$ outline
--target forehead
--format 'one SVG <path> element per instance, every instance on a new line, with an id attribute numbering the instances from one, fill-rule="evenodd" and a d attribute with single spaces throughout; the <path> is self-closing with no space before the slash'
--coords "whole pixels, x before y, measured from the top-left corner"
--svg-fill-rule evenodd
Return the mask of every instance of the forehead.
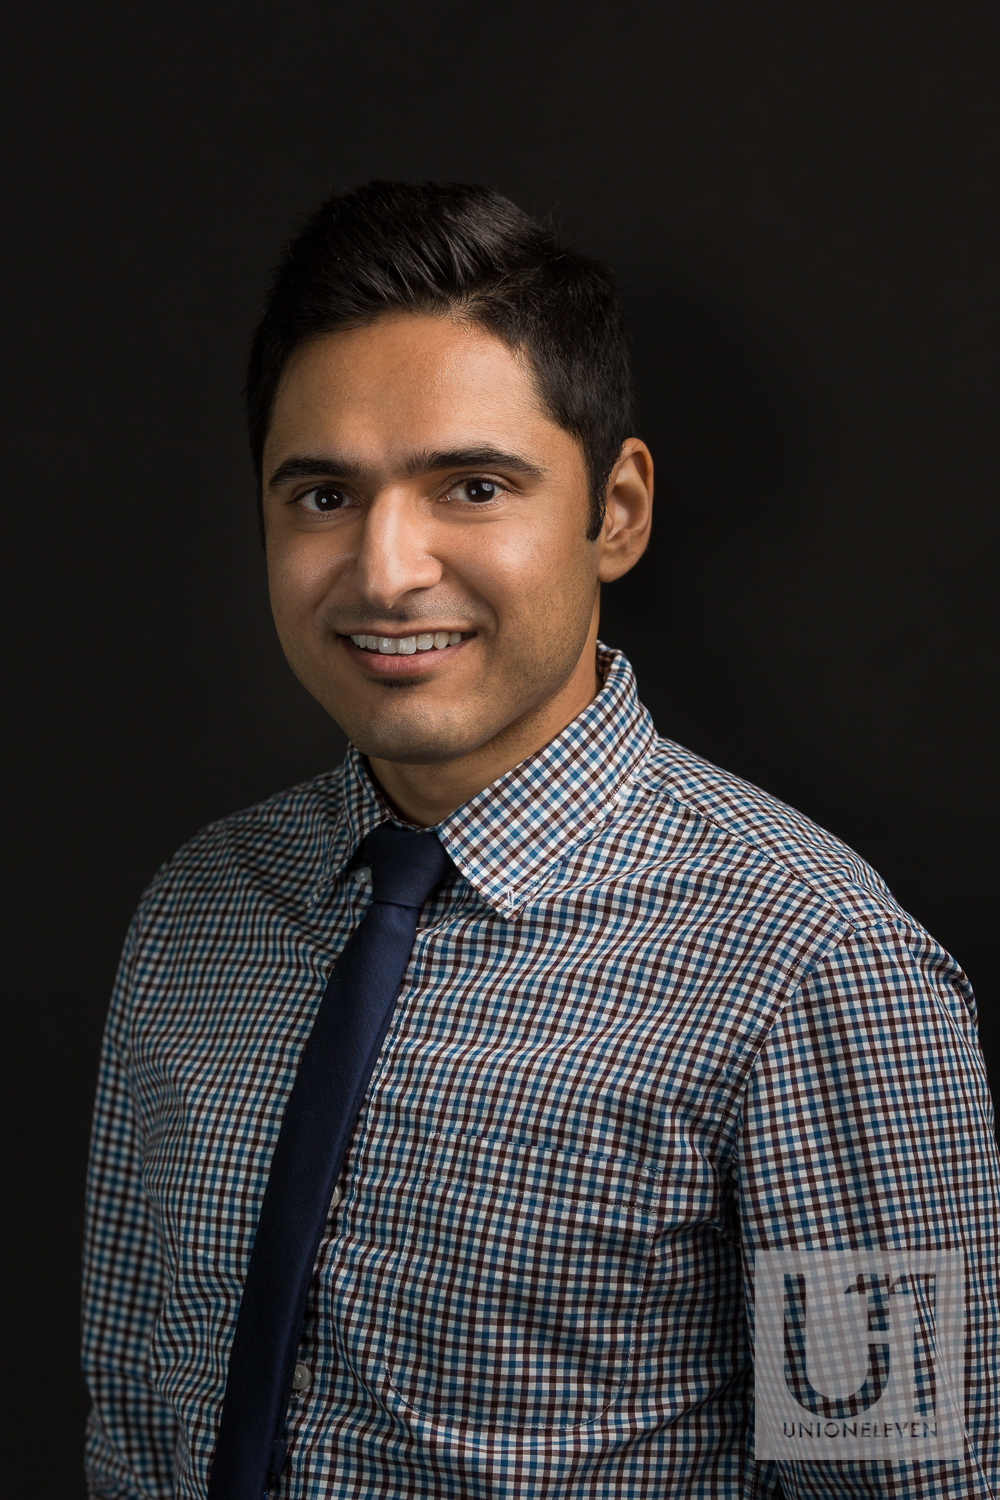
<path id="1" fill-rule="evenodd" d="M 544 412 L 530 369 L 520 356 L 487 331 L 442 316 L 406 315 L 387 317 L 371 325 L 317 336 L 294 352 L 279 384 L 266 445 L 269 464 L 292 448 L 323 443 L 387 457 L 390 451 L 445 450 L 475 442 L 510 449 L 532 449 L 538 456 L 577 453 L 577 442 Z"/>

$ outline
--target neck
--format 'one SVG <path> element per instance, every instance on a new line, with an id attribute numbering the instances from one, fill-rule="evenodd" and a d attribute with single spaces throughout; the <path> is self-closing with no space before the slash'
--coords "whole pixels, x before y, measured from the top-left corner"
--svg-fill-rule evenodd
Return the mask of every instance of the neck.
<path id="1" fill-rule="evenodd" d="M 571 676 L 555 694 L 477 749 L 448 761 L 423 765 L 406 764 L 373 758 L 368 759 L 371 771 L 393 809 L 410 822 L 426 828 L 437 824 L 508 771 L 551 741 L 588 706 L 601 688 L 596 669 L 596 626 Z"/>

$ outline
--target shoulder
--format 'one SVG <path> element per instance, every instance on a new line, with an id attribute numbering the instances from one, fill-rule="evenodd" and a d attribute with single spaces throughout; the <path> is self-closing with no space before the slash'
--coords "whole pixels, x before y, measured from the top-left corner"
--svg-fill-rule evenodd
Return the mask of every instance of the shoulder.
<path id="1" fill-rule="evenodd" d="M 329 857 L 332 837 L 342 821 L 344 798 L 344 767 L 340 767 L 280 792 L 251 807 L 234 812 L 203 827 L 160 868 L 146 890 L 136 914 L 137 925 L 145 926 L 167 913 L 174 914 L 187 905 L 227 904 L 239 888 L 265 886 L 291 895 L 314 884 Z"/>
<path id="2" fill-rule="evenodd" d="M 634 779 L 661 811 L 669 810 L 714 836 L 715 845 L 724 847 L 732 857 L 754 866 L 760 880 L 774 886 L 797 887 L 799 893 L 824 907 L 849 928 L 863 928 L 886 921 L 911 920 L 895 900 L 882 879 L 858 853 L 803 814 L 753 784 L 717 766 L 680 745 L 660 737 Z"/>

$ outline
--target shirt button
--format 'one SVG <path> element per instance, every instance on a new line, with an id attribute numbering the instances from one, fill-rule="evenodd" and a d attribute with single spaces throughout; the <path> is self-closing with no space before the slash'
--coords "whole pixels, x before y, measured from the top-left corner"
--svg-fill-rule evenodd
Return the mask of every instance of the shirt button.
<path id="1" fill-rule="evenodd" d="M 336 1208 L 342 1202 L 344 1194 L 339 1184 L 334 1187 L 331 1199 L 331 1208 Z"/>
<path id="2" fill-rule="evenodd" d="M 298 1362 L 295 1366 L 292 1383 L 292 1389 L 296 1392 L 304 1391 L 310 1386 L 312 1378 L 312 1373 L 310 1368 L 303 1363 Z"/>

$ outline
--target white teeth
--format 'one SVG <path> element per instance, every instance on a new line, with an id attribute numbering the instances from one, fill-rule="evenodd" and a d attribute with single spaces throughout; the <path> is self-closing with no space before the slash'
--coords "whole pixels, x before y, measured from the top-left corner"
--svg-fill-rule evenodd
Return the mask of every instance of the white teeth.
<path id="1" fill-rule="evenodd" d="M 458 644 L 462 639 L 461 632 L 438 631 L 400 638 L 394 637 L 380 637 L 364 634 L 351 634 L 349 638 L 359 648 L 386 654 L 399 654 L 408 655 L 433 649 L 443 650 L 450 645 Z"/>

